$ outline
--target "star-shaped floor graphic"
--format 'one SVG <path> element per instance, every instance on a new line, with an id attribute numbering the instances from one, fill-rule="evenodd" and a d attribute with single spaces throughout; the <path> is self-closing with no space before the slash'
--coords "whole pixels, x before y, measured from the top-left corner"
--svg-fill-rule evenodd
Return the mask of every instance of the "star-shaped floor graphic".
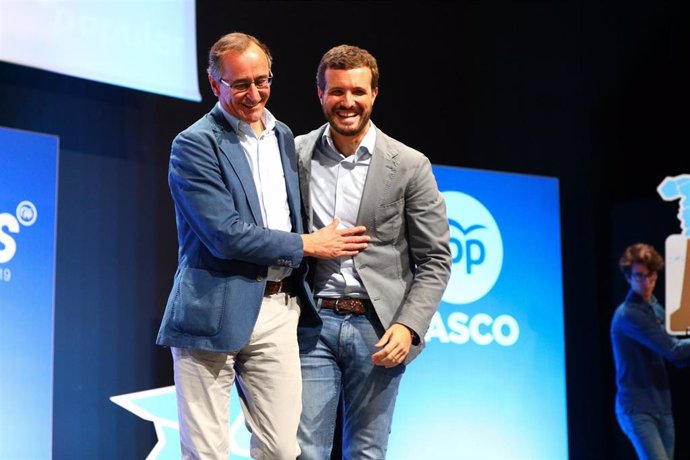
<path id="1" fill-rule="evenodd" d="M 181 460 L 179 428 L 175 390 L 174 385 L 160 388 L 109 397 L 111 401 L 145 420 L 153 422 L 158 441 L 145 460 Z M 250 459 L 249 452 L 249 434 L 246 430 L 239 400 L 233 390 L 230 403 L 230 421 L 229 425 L 230 437 L 230 456 L 234 459 Z"/>

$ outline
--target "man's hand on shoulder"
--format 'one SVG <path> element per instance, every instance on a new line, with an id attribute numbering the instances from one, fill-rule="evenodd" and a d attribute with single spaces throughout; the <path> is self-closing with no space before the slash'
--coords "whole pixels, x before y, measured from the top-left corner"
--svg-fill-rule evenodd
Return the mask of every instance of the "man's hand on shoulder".
<path id="1" fill-rule="evenodd" d="M 337 229 L 340 220 L 336 218 L 328 225 L 311 234 L 302 234 L 303 248 L 304 255 L 325 259 L 330 259 L 340 257 L 350 257 L 356 255 L 367 247 L 370 237 L 363 234 L 366 230 L 365 226 L 360 226 L 341 229 Z"/>

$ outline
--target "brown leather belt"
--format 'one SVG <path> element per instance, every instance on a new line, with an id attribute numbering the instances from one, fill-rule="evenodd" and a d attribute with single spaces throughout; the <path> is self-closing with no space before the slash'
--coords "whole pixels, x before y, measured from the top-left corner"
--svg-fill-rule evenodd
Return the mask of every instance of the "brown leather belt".
<path id="1" fill-rule="evenodd" d="M 337 313 L 342 314 L 350 314 L 361 315 L 366 313 L 368 308 L 371 308 L 372 305 L 369 299 L 341 298 L 320 298 L 320 307 L 333 310 Z"/>
<path id="2" fill-rule="evenodd" d="M 264 296 L 268 296 L 273 295 L 279 293 L 285 293 L 292 294 L 293 292 L 291 283 L 289 279 L 287 279 L 280 281 L 267 281 L 264 293 Z"/>

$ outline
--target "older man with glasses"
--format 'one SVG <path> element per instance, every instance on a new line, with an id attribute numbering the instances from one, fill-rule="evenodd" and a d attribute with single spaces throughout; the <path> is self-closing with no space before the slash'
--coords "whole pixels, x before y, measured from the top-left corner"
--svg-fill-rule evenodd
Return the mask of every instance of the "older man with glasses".
<path id="1" fill-rule="evenodd" d="M 220 38 L 209 52 L 208 80 L 218 102 L 210 112 L 178 135 L 173 141 L 169 167 L 169 184 L 175 207 L 179 247 L 179 263 L 156 343 L 172 348 L 182 454 L 183 459 L 229 459 L 229 397 L 235 380 L 251 439 L 251 458 L 268 460 L 295 459 L 300 452 L 296 439 L 301 407 L 301 382 L 299 349 L 317 339 L 309 327 L 320 322 L 307 284 L 304 257 L 330 258 L 355 255 L 367 246 L 363 227 L 337 229 L 338 220 L 314 234 L 303 234 L 294 138 L 290 129 L 265 109 L 272 88 L 271 56 L 267 46 L 254 37 L 241 33 L 231 33 Z"/>

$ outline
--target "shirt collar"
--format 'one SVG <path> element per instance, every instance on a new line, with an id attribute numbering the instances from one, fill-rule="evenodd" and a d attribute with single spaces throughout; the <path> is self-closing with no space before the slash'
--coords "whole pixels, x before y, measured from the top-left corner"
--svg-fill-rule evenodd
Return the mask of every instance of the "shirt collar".
<path id="1" fill-rule="evenodd" d="M 372 121 L 370 121 L 370 126 L 365 136 L 362 140 L 355 154 L 355 158 L 358 159 L 367 155 L 371 156 L 374 151 L 374 147 L 376 143 L 376 133 L 377 129 Z M 332 150 L 339 153 L 334 144 L 331 134 L 330 126 L 329 124 L 322 134 L 321 138 L 324 145 L 328 145 Z"/>
<path id="2" fill-rule="evenodd" d="M 641 296 L 631 289 L 630 289 L 626 297 L 626 301 L 634 303 L 640 303 L 645 304 L 652 305 L 657 303 L 657 298 L 653 295 L 649 302 L 645 301 Z"/>
<path id="3" fill-rule="evenodd" d="M 243 121 L 232 115 L 223 108 L 219 101 L 217 104 L 228 122 L 236 132 L 241 133 L 254 135 L 253 131 L 247 122 Z M 276 123 L 276 119 L 268 109 L 264 108 L 261 119 L 265 127 L 265 131 L 272 131 L 275 127 Z"/>

